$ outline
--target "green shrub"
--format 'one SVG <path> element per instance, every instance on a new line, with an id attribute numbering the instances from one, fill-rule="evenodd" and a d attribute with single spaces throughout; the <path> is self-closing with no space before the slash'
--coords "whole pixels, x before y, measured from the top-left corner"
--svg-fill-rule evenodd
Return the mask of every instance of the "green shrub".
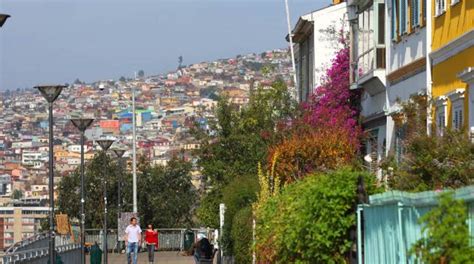
<path id="1" fill-rule="evenodd" d="M 347 254 L 353 244 L 349 238 L 349 232 L 356 224 L 355 204 L 357 203 L 357 186 L 359 175 L 365 179 L 366 187 L 369 194 L 375 192 L 375 180 L 373 176 L 364 172 L 356 171 L 347 168 L 325 174 L 311 175 L 299 182 L 287 186 L 281 193 L 269 199 L 256 213 L 257 256 L 260 263 L 345 263 Z"/>
<path id="2" fill-rule="evenodd" d="M 196 211 L 196 215 L 198 219 L 199 224 L 206 227 L 217 228 L 219 227 L 219 204 L 222 198 L 221 192 L 215 189 L 207 193 L 201 198 L 199 206 Z"/>
<path id="3" fill-rule="evenodd" d="M 411 248 L 411 253 L 416 255 L 424 263 L 430 264 L 447 263 L 471 263 L 474 259 L 474 248 L 469 246 L 469 229 L 466 222 L 467 218 L 467 208 L 463 200 L 455 200 L 452 193 L 445 193 L 440 196 L 439 205 L 423 216 L 418 220 L 425 225 L 422 230 L 427 236 L 421 239 Z"/>
<path id="4" fill-rule="evenodd" d="M 221 244 L 224 251 L 224 255 L 229 256 L 234 255 L 233 248 L 234 250 L 234 239 L 231 234 L 234 217 L 238 211 L 251 205 L 256 199 L 256 195 L 258 187 L 256 176 L 248 176 L 246 177 L 242 177 L 236 178 L 227 185 L 222 191 L 223 197 L 223 201 L 226 206 L 226 210 L 224 218 L 225 219 L 224 224 Z"/>
<path id="5" fill-rule="evenodd" d="M 252 225 L 252 209 L 249 205 L 236 213 L 234 217 L 231 232 L 231 236 L 234 242 L 233 245 L 233 250 L 235 257 L 235 261 L 240 264 L 251 263 L 252 259 L 252 238 L 253 234 Z"/>

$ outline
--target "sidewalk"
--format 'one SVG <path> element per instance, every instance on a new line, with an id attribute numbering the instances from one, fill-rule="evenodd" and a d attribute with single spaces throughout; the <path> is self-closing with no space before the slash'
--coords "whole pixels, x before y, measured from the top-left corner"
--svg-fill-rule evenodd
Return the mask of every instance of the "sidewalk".
<path id="1" fill-rule="evenodd" d="M 155 264 L 194 264 L 193 257 L 181 256 L 180 252 L 155 252 Z M 121 254 L 112 253 L 108 255 L 108 263 L 113 264 L 122 264 L 120 263 L 126 264 L 126 254 Z M 144 263 L 148 264 L 148 253 L 144 252 L 138 254 L 138 263 L 140 264 Z M 86 255 L 86 263 L 89 263 L 90 255 Z"/>

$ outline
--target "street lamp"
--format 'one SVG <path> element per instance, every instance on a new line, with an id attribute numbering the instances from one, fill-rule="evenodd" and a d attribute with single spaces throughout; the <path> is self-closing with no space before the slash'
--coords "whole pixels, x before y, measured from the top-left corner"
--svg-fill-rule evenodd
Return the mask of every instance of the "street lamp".
<path id="1" fill-rule="evenodd" d="M 10 16 L 11 15 L 5 14 L 0 14 L 0 27 L 2 27 L 6 21 Z"/>
<path id="2" fill-rule="evenodd" d="M 49 126 L 49 198 L 50 206 L 49 223 L 50 227 L 49 234 L 49 263 L 54 264 L 56 259 L 55 258 L 55 249 L 54 216 L 54 166 L 53 162 L 54 157 L 53 134 L 53 102 L 57 99 L 61 92 L 66 86 L 62 85 L 44 85 L 34 87 L 39 90 L 43 97 L 47 100 L 49 108 L 49 120 L 48 118 Z"/>
<path id="3" fill-rule="evenodd" d="M 104 263 L 107 264 L 107 254 L 108 256 L 107 247 L 107 177 L 107 164 L 104 164 L 104 189 L 103 187 L 104 193 L 104 243 L 103 247 L 104 253 Z M 104 153 L 106 159 L 106 153 L 109 148 L 113 144 L 114 140 L 108 139 L 100 139 L 96 141 L 99 145 Z"/>
<path id="4" fill-rule="evenodd" d="M 85 132 L 87 128 L 91 125 L 94 119 L 80 118 L 76 119 L 71 119 L 71 121 L 76 128 L 80 131 L 81 135 L 80 143 L 81 145 L 81 152 L 80 175 L 80 183 L 81 207 L 80 211 L 81 217 L 80 235 L 81 247 L 81 264 L 85 264 L 85 252 L 84 248 L 85 238 L 85 218 L 84 205 L 85 201 L 84 194 L 84 150 Z"/>
<path id="5" fill-rule="evenodd" d="M 117 251 L 119 252 L 120 247 L 119 246 L 119 234 L 120 216 L 122 203 L 121 192 L 122 185 L 123 179 L 122 175 L 123 171 L 123 160 L 122 158 L 126 151 L 124 148 L 115 148 L 111 150 L 119 160 L 118 159 L 119 164 L 119 168 L 120 172 L 119 171 L 118 188 L 118 197 L 117 218 L 117 242 L 116 240 L 117 246 Z"/>

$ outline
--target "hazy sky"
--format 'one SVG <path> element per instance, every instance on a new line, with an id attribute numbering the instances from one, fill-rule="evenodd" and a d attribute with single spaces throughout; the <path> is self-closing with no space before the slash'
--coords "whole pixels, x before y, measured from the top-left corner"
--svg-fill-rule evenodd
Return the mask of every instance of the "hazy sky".
<path id="1" fill-rule="evenodd" d="M 132 76 L 134 71 L 143 69 L 147 75 L 160 73 L 175 69 L 178 64 L 178 56 L 182 54 L 185 64 L 230 57 L 251 52 L 261 52 L 269 49 L 287 47 L 284 37 L 287 33 L 284 0 L 90 0 L 0 0 L 0 13 L 9 13 L 12 17 L 0 30 L 0 89 L 11 89 L 31 87 L 37 84 L 72 82 L 76 78 L 86 81 Z M 312 10 L 329 5 L 330 0 L 289 0 L 292 24 L 294 25 L 299 16 Z"/>

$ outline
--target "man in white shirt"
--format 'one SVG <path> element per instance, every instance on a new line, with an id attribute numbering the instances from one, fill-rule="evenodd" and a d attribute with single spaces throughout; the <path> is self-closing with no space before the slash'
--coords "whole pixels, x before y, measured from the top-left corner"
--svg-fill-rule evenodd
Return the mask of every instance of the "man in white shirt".
<path id="1" fill-rule="evenodd" d="M 131 224 L 126 228 L 125 233 L 125 238 L 127 257 L 127 263 L 131 263 L 131 254 L 133 251 L 133 264 L 137 264 L 137 262 L 138 248 L 141 243 L 141 233 L 142 231 L 139 225 L 137 225 L 137 218 L 133 217 L 132 217 L 130 221 Z"/>

